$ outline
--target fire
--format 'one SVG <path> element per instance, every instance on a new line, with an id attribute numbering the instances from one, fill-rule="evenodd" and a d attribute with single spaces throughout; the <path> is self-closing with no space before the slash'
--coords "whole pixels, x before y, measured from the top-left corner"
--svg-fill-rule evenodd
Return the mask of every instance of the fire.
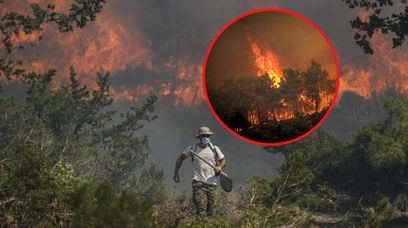
<path id="1" fill-rule="evenodd" d="M 295 118 L 295 114 L 293 110 L 299 110 L 300 114 L 304 116 L 307 115 L 313 115 L 316 111 L 314 102 L 309 98 L 302 93 L 298 98 L 297 107 L 292 107 L 283 97 L 280 101 L 280 107 L 273 111 L 267 110 L 264 117 L 260 117 L 260 115 L 255 111 L 250 112 L 247 117 L 249 122 L 253 125 L 257 125 L 261 124 L 260 118 L 266 118 L 263 120 L 268 122 L 273 121 L 282 121 L 291 119 Z M 252 52 L 255 57 L 254 63 L 257 68 L 257 76 L 262 76 L 266 74 L 272 81 L 272 87 L 279 88 L 285 79 L 282 71 L 279 62 L 278 56 L 271 50 L 262 51 L 258 44 L 250 38 L 248 38 Z M 320 103 L 318 109 L 319 113 L 320 112 L 327 108 L 330 104 L 332 100 L 333 95 L 321 93 L 320 96 Z"/>
<path id="2" fill-rule="evenodd" d="M 351 92 L 367 99 L 368 99 L 374 94 L 383 94 L 388 88 L 392 88 L 406 97 L 408 97 L 408 65 L 404 62 L 408 57 L 408 53 L 406 47 L 400 47 L 396 49 L 391 49 L 392 43 L 381 35 L 374 35 L 371 41 L 372 48 L 374 49 L 374 56 L 367 56 L 368 60 L 368 65 L 358 65 L 353 63 L 351 59 L 346 61 L 346 64 L 342 68 L 342 76 L 340 82 L 339 97 L 336 101 L 340 101 L 342 95 L 346 92 Z"/>
<path id="3" fill-rule="evenodd" d="M 273 82 L 273 86 L 276 88 L 279 88 L 283 79 L 283 74 L 281 68 L 279 64 L 279 60 L 276 54 L 271 50 L 267 50 L 266 52 L 262 52 L 258 44 L 255 42 L 250 38 L 248 38 L 251 48 L 251 50 L 255 57 L 255 61 L 254 63 L 258 69 L 257 74 L 257 76 L 264 76 L 266 73 Z"/>
<path id="4" fill-rule="evenodd" d="M 37 32 L 27 35 L 22 32 L 17 36 L 12 37 L 15 50 L 12 54 L 13 58 L 23 60 L 23 68 L 29 71 L 34 70 L 44 72 L 51 68 L 58 70 L 53 84 L 54 88 L 68 81 L 69 66 L 74 65 L 79 80 L 91 89 L 95 89 L 96 71 L 109 72 L 115 77 L 117 73 L 132 70 L 144 69 L 153 75 L 160 74 L 170 75 L 173 79 L 156 79 L 152 77 L 141 84 L 128 86 L 112 85 L 112 96 L 116 101 L 125 102 L 133 102 L 137 101 L 153 91 L 158 95 L 164 97 L 172 97 L 174 106 L 198 106 L 204 101 L 204 94 L 202 89 L 201 78 L 202 66 L 184 54 L 175 56 L 158 58 L 153 48 L 151 37 L 142 29 L 138 19 L 141 15 L 137 14 L 131 15 L 124 15 L 116 5 L 126 5 L 124 0 L 115 0 L 106 2 L 101 13 L 96 16 L 96 20 L 83 29 L 77 29 L 70 33 L 59 33 L 52 24 L 44 24 L 41 34 Z M 22 13 L 31 14 L 30 3 L 37 3 L 44 7 L 50 2 L 45 0 L 25 0 L 21 1 L 11 1 L 1 5 L 0 15 L 13 10 Z M 73 0 L 61 0 L 56 2 L 56 12 L 67 12 Z M 29 47 L 24 50 L 16 50 L 20 43 Z M 134 74 L 126 77 L 141 77 L 146 75 Z M 33 47 L 28 46 L 28 42 L 37 44 Z M 43 34 L 43 40 L 39 43 L 38 38 Z"/>
<path id="5" fill-rule="evenodd" d="M 297 100 L 297 104 L 290 104 L 285 98 L 281 98 L 279 107 L 274 110 L 262 110 L 258 111 L 265 114 L 261 115 L 255 110 L 248 112 L 247 121 L 253 125 L 259 125 L 263 122 L 283 121 L 295 118 L 298 114 L 293 110 L 297 110 L 301 116 L 306 116 L 316 114 L 315 102 L 304 94 L 300 94 Z M 249 37 L 248 41 L 251 47 L 251 51 L 255 58 L 254 64 L 257 68 L 257 76 L 261 76 L 268 75 L 272 82 L 271 87 L 278 89 L 285 80 L 285 78 L 282 69 L 280 65 L 278 56 L 271 50 L 262 50 L 258 44 Z M 330 105 L 334 94 L 326 94 L 322 92 L 320 95 L 320 101 L 317 111 L 321 112 Z M 262 121 L 259 119 L 262 118 Z"/>
<path id="6" fill-rule="evenodd" d="M 262 111 L 261 109 L 260 113 L 265 112 L 265 116 L 261 117 L 257 111 L 249 111 L 247 114 L 247 118 L 248 122 L 252 125 L 260 125 L 261 123 L 260 117 L 261 119 L 262 117 L 264 122 L 272 122 L 277 121 L 279 122 L 292 119 L 297 117 L 296 111 L 293 110 L 298 110 L 300 116 L 307 116 L 312 115 L 316 113 L 315 104 L 313 100 L 302 93 L 298 97 L 296 104 L 290 105 L 283 97 L 280 101 L 280 106 L 274 110 L 270 110 Z M 320 102 L 318 108 L 318 112 L 321 112 L 328 108 L 332 102 L 333 96 L 332 94 L 327 94 L 321 91 L 320 95 Z"/>
<path id="7" fill-rule="evenodd" d="M 368 64 L 356 64 L 356 61 L 350 57 L 348 58 L 343 58 L 346 60 L 341 69 L 342 73 L 341 75 L 338 99 L 335 101 L 340 102 L 342 95 L 346 92 L 350 92 L 358 95 L 368 100 L 373 94 L 383 94 L 390 88 L 394 89 L 406 98 L 408 97 L 408 64 L 405 63 L 408 58 L 407 46 L 403 46 L 393 49 L 392 46 L 392 41 L 390 37 L 386 35 L 378 33 L 375 33 L 370 40 L 370 44 L 374 51 L 374 55 L 366 56 Z M 370 13 L 366 11 L 362 11 L 358 14 L 363 21 L 367 21 Z"/>

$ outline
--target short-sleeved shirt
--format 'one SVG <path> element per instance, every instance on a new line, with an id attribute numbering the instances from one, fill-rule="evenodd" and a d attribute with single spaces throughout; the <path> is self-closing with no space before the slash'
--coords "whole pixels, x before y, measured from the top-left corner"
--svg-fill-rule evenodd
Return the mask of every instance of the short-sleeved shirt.
<path id="1" fill-rule="evenodd" d="M 193 179 L 207 184 L 213 185 L 217 185 L 217 177 L 214 175 L 216 174 L 213 168 L 211 167 L 200 159 L 196 157 L 194 157 L 193 166 Z M 188 157 L 188 156 L 195 156 L 190 152 L 196 149 L 195 153 L 207 161 L 211 164 L 216 165 L 216 158 L 215 154 L 212 149 L 208 145 L 205 149 L 197 145 L 187 147 L 183 154 Z M 217 154 L 217 159 L 220 160 L 224 158 L 224 155 L 218 147 L 214 145 L 211 145 L 214 147 Z"/>

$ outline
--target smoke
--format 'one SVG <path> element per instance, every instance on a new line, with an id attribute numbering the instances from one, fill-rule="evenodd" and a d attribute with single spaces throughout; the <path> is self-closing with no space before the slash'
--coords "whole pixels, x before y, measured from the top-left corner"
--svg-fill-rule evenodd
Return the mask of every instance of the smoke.
<path id="1" fill-rule="evenodd" d="M 392 49 L 391 38 L 380 34 L 375 34 L 370 42 L 374 51 L 374 55 L 368 57 L 368 63 L 357 65 L 351 62 L 346 62 L 342 68 L 343 73 L 341 77 L 339 95 L 339 99 L 343 93 L 347 91 L 352 92 L 366 98 L 371 97 L 373 93 L 380 94 L 386 92 L 387 88 L 393 88 L 408 98 L 408 66 L 405 62 L 408 57 L 407 47 L 401 47 L 397 49 Z"/>
<path id="2" fill-rule="evenodd" d="M 169 96 L 174 99 L 173 104 L 177 106 L 181 105 L 196 106 L 204 101 L 201 80 L 202 63 L 206 49 L 215 31 L 248 8 L 253 8 L 265 5 L 271 6 L 278 4 L 267 1 L 253 1 L 236 5 L 234 1 L 188 2 L 181 4 L 174 2 L 164 2 L 116 0 L 106 2 L 101 13 L 97 15 L 96 21 L 88 24 L 85 29 L 77 29 L 71 33 L 59 33 L 55 25 L 44 25 L 43 40 L 38 43 L 39 33 L 35 33 L 27 35 L 23 33 L 13 39 L 16 48 L 19 44 L 36 43 L 35 47 L 29 47 L 24 50 L 14 50 L 13 58 L 24 60 L 23 65 L 27 70 L 45 71 L 52 68 L 57 70 L 57 76 L 54 82 L 54 86 L 58 86 L 68 80 L 69 66 L 74 65 L 81 82 L 87 85 L 91 89 L 95 88 L 96 72 L 110 72 L 114 77 L 119 73 L 126 71 L 134 71 L 131 75 L 123 79 L 126 81 L 133 77 L 143 78 L 141 83 L 130 86 L 119 86 L 113 85 L 112 95 L 116 101 L 138 101 L 150 92 L 155 92 L 162 97 Z M 31 13 L 30 4 L 35 2 L 45 8 L 50 3 L 54 3 L 57 12 L 67 12 L 72 1 L 25 0 L 21 1 L 6 2 L 0 10 L 1 14 L 14 10 L 23 13 Z M 148 74 L 136 75 L 141 68 Z M 197 15 L 197 7 L 206 13 Z M 228 13 L 220 14 L 221 10 Z M 217 8 L 213 9 L 214 4 Z"/>

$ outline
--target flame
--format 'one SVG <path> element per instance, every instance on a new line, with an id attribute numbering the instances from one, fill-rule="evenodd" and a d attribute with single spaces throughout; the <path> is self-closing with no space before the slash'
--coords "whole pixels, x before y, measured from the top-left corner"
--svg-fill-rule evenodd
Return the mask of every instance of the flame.
<path id="1" fill-rule="evenodd" d="M 204 93 L 202 88 L 202 84 L 201 77 L 202 67 L 200 64 L 196 64 L 190 63 L 187 59 L 183 58 L 175 58 L 171 57 L 164 65 L 164 69 L 172 74 L 175 78 L 178 83 L 173 92 L 175 96 L 174 105 L 178 106 L 181 105 L 199 105 L 204 99 Z"/>
<path id="2" fill-rule="evenodd" d="M 294 110 L 299 110 L 301 116 L 305 116 L 312 115 L 316 113 L 314 101 L 310 98 L 303 94 L 300 94 L 298 97 L 297 107 L 294 107 L 287 102 L 284 97 L 280 101 L 279 109 L 278 107 L 275 111 L 267 110 L 265 112 L 265 117 L 264 121 L 268 122 L 281 121 L 292 119 L 296 117 Z M 319 96 L 320 96 L 320 103 L 318 107 L 318 112 L 322 112 L 329 107 L 331 103 L 333 98 L 333 94 L 326 94 L 325 92 L 321 92 Z M 261 124 L 261 120 L 259 119 L 259 115 L 257 111 L 250 111 L 247 115 L 247 120 L 252 126 Z"/>
<path id="3" fill-rule="evenodd" d="M 262 52 L 258 44 L 255 42 L 250 38 L 248 38 L 249 44 L 250 42 L 251 50 L 252 52 L 255 57 L 255 61 L 254 63 L 257 68 L 258 68 L 257 72 L 257 76 L 264 76 L 266 73 L 273 82 L 273 86 L 276 88 L 279 88 L 283 79 L 283 75 L 279 62 L 277 55 L 271 50 L 267 50 L 266 52 Z"/>
<path id="4" fill-rule="evenodd" d="M 396 49 L 392 49 L 390 40 L 386 37 L 375 34 L 371 40 L 371 44 L 374 51 L 374 55 L 368 57 L 368 65 L 357 65 L 351 62 L 353 61 L 348 59 L 346 64 L 342 67 L 342 77 L 340 78 L 339 99 L 336 101 L 340 101 L 342 95 L 346 92 L 351 92 L 363 97 L 366 99 L 370 98 L 374 93 L 381 94 L 391 87 L 406 97 L 408 97 L 408 65 L 404 62 L 408 58 L 408 54 L 405 47 L 399 47 Z"/>
<path id="5" fill-rule="evenodd" d="M 252 53 L 255 57 L 254 65 L 257 67 L 257 76 L 262 76 L 266 74 L 272 81 L 272 87 L 279 88 L 281 84 L 285 79 L 282 71 L 279 62 L 278 56 L 271 50 L 262 51 L 258 44 L 249 37 L 248 40 L 249 41 Z M 298 103 L 301 107 L 292 107 L 283 97 L 280 101 L 280 108 L 273 111 L 266 110 L 266 116 L 265 121 L 280 121 L 292 119 L 296 116 L 293 110 L 299 110 L 302 115 L 313 115 L 316 111 L 314 102 L 303 94 L 298 97 Z M 327 108 L 331 103 L 334 94 L 326 94 L 321 91 L 320 97 L 321 101 L 318 108 L 318 112 L 320 112 Z M 261 122 L 259 115 L 256 111 L 250 111 L 247 116 L 248 121 L 253 125 L 259 125 Z"/>
<path id="6" fill-rule="evenodd" d="M 391 87 L 404 96 L 408 98 L 408 64 L 406 64 L 406 59 L 408 59 L 408 54 L 406 46 L 401 46 L 394 49 L 392 47 L 391 37 L 380 33 L 375 33 L 370 40 L 370 44 L 374 51 L 374 55 L 365 55 L 369 64 L 361 64 L 357 65 L 353 59 L 346 59 L 341 69 L 342 73 L 340 80 L 339 96 L 338 97 L 337 102 L 341 100 L 342 95 L 346 92 L 352 92 L 366 99 L 370 98 L 374 94 L 383 94 L 387 89 Z M 359 16 L 363 21 L 367 21 L 370 14 L 368 11 L 360 11 Z M 402 8 L 394 7 L 397 9 L 402 10 Z M 360 49 L 361 48 L 356 46 L 356 49 Z"/>
<path id="7" fill-rule="evenodd" d="M 38 45 L 22 50 L 14 50 L 12 54 L 14 59 L 24 59 L 22 67 L 30 71 L 34 70 L 44 72 L 52 68 L 58 71 L 52 86 L 56 87 L 68 81 L 69 69 L 70 64 L 75 67 L 79 80 L 91 89 L 95 89 L 96 72 L 109 72 L 114 76 L 118 72 L 130 69 L 143 68 L 152 73 L 160 73 L 173 76 L 170 80 L 152 79 L 149 83 L 130 87 L 120 87 L 113 85 L 112 90 L 112 97 L 117 101 L 126 101 L 133 102 L 153 91 L 160 96 L 174 96 L 174 105 L 199 105 L 204 100 L 204 96 L 201 83 L 201 74 L 202 68 L 201 64 L 193 63 L 188 56 L 175 56 L 159 61 L 151 48 L 152 44 L 148 35 L 142 31 L 141 27 L 135 19 L 141 15 L 124 15 L 114 6 L 119 4 L 126 5 L 122 0 L 115 0 L 106 2 L 101 13 L 96 16 L 96 21 L 90 23 L 83 29 L 77 29 L 70 33 L 59 33 L 54 25 L 44 24 L 42 33 L 44 39 L 38 43 L 39 33 L 35 32 L 27 35 L 22 32 L 17 36 L 11 37 L 16 49 L 19 44 L 26 44 L 33 41 Z M 2 5 L 0 13 L 4 14 L 12 10 L 27 14 L 31 13 L 30 3 L 39 3 L 44 9 L 49 2 L 44 0 L 26 0 L 24 1 L 15 1 Z M 72 0 L 56 1 L 56 12 L 67 12 Z M 141 77 L 139 74 L 134 77 Z"/>
<path id="8" fill-rule="evenodd" d="M 259 125 L 260 123 L 259 116 L 258 118 L 258 113 L 255 111 L 250 111 L 252 112 L 248 112 L 247 117 L 250 124 L 251 122 L 251 125 Z"/>
<path id="9" fill-rule="evenodd" d="M 14 52 L 14 57 L 23 57 L 15 59 L 24 59 L 28 70 L 36 70 L 45 71 L 51 68 L 57 69 L 58 73 L 54 86 L 58 86 L 62 82 L 68 79 L 68 70 L 70 65 L 75 65 L 80 81 L 86 84 L 92 89 L 95 85 L 96 71 L 109 71 L 113 74 L 129 68 L 133 69 L 139 67 L 145 68 L 151 72 L 159 71 L 177 77 L 170 82 L 151 80 L 162 96 L 175 96 L 174 105 L 196 105 L 201 103 L 204 99 L 201 86 L 201 65 L 191 62 L 190 57 L 180 56 L 165 63 L 158 62 L 157 57 L 152 48 L 152 42 L 147 34 L 141 28 L 137 19 L 138 15 L 123 15 L 115 5 L 127 5 L 121 0 L 113 0 L 106 3 L 101 13 L 97 15 L 96 21 L 91 23 L 83 29 L 78 29 L 71 33 L 60 34 L 56 30 L 56 26 L 44 25 L 44 38 L 36 47 Z M 408 65 L 405 60 L 408 59 L 408 50 L 403 46 L 392 50 L 391 38 L 381 34 L 375 34 L 370 41 L 375 52 L 374 56 L 367 56 L 368 65 L 357 65 L 355 59 L 347 59 L 343 56 L 338 102 L 344 92 L 353 92 L 368 99 L 373 93 L 383 93 L 390 85 L 408 98 Z M 283 79 L 278 59 L 273 51 L 261 50 L 260 45 L 249 39 L 251 50 L 255 57 L 255 64 L 258 76 L 267 74 L 271 79 L 275 79 L 274 87 L 278 89 Z M 24 0 L 22 1 L 6 1 L 0 8 L 1 15 L 11 10 L 24 13 L 31 13 L 30 3 L 38 3 L 43 6 L 50 2 L 55 2 L 57 11 L 66 12 L 73 0 L 48 1 L 44 0 Z M 115 88 L 116 98 L 125 101 L 131 101 L 138 96 L 139 89 L 133 88 Z M 40 34 L 34 33 L 29 35 L 21 34 L 12 38 L 16 46 L 29 42 L 36 42 Z M 366 11 L 362 11 L 360 15 L 365 21 L 368 15 Z M 327 98 L 321 108 L 330 103 L 331 99 Z M 362 51 L 356 45 L 356 51 Z M 166 66 L 165 64 L 176 64 L 171 66 Z M 161 83 L 167 83 L 166 87 Z"/>
<path id="10" fill-rule="evenodd" d="M 108 71 L 114 74 L 129 67 L 134 68 L 140 66 L 152 71 L 156 68 L 153 64 L 154 54 L 150 48 L 151 43 L 142 31 L 132 24 L 131 18 L 124 16 L 119 17 L 112 2 L 107 2 L 104 7 L 101 13 L 97 15 L 95 21 L 88 24 L 85 29 L 77 29 L 70 33 L 59 33 L 55 27 L 50 24 L 43 25 L 43 41 L 29 50 L 21 52 L 16 50 L 13 54 L 18 59 L 25 59 L 23 67 L 29 70 L 33 70 L 42 71 L 53 68 L 59 72 L 55 80 L 60 82 L 67 78 L 70 64 L 74 66 L 82 82 L 93 88 L 97 71 L 104 72 Z M 21 32 L 19 36 L 13 38 L 18 44 L 35 40 L 39 37 L 37 33 L 27 35 Z M 56 4 L 56 9 L 67 9 L 71 1 L 61 1 Z M 28 0 L 24 3 L 28 5 L 33 2 L 46 4 L 46 0 Z"/>

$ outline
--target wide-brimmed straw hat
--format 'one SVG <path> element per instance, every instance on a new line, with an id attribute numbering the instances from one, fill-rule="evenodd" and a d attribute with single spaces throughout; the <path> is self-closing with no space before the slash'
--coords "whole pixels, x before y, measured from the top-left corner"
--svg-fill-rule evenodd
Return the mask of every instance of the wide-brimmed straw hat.
<path id="1" fill-rule="evenodd" d="M 214 134 L 208 127 L 202 126 L 204 127 L 200 127 L 198 130 L 198 134 L 194 136 L 197 138 L 198 138 L 202 135 L 212 135 Z"/>

